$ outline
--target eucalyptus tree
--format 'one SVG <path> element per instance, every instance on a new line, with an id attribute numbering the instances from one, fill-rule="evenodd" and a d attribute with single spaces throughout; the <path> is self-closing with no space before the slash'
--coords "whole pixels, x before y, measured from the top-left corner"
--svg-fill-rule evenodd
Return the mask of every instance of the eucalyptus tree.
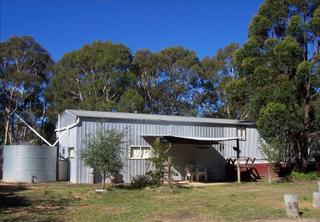
<path id="1" fill-rule="evenodd" d="M 127 88 L 134 87 L 136 79 L 132 71 L 131 73 L 132 56 L 130 50 L 122 44 L 115 44 L 108 42 L 95 41 L 92 44 L 86 45 L 81 49 L 65 54 L 55 67 L 55 75 L 46 93 L 47 97 L 51 99 L 53 108 L 55 112 L 55 116 L 60 112 L 67 108 L 75 108 L 104 111 L 108 111 L 116 110 L 121 97 Z"/>
<path id="2" fill-rule="evenodd" d="M 197 94 L 197 90 L 199 86 L 199 78 L 198 71 L 200 64 L 199 59 L 193 51 L 180 47 L 170 47 L 156 53 L 153 53 L 148 50 L 141 50 L 136 53 L 133 63 L 138 77 L 137 83 L 145 102 L 144 108 L 144 112 L 151 113 L 175 115 L 186 115 L 195 114 L 196 110 L 196 105 L 193 101 Z"/>
<path id="3" fill-rule="evenodd" d="M 32 122 L 35 126 L 39 119 L 43 124 L 46 105 L 43 96 L 44 90 L 47 85 L 52 74 L 52 69 L 53 61 L 46 50 L 30 36 L 24 36 L 20 37 L 14 36 L 5 41 L 0 43 L 0 97 L 1 101 L 0 106 L 1 116 L 2 136 L 4 144 L 12 143 L 19 139 L 26 140 L 27 133 L 22 133 L 21 129 L 17 124 L 13 115 L 14 110 L 21 112 L 25 111 L 32 112 L 36 117 L 36 121 Z"/>
<path id="4" fill-rule="evenodd" d="M 320 31 L 320 0 L 266 0 L 261 6 L 259 11 L 250 24 L 248 40 L 241 49 L 236 52 L 235 63 L 237 79 L 229 84 L 229 98 L 237 98 L 241 108 L 248 112 L 248 118 L 256 119 L 261 136 L 267 141 L 277 140 L 285 147 L 288 158 L 296 163 L 298 169 L 306 169 L 308 154 L 308 149 L 320 129 L 318 124 L 319 108 L 319 69 Z"/>
<path id="5" fill-rule="evenodd" d="M 234 79 L 234 69 L 233 65 L 234 55 L 235 51 L 239 48 L 238 44 L 233 43 L 221 49 L 219 49 L 215 55 L 211 57 L 206 57 L 201 60 L 200 71 L 199 70 L 202 91 L 200 95 L 197 99 L 197 102 L 202 113 L 206 116 L 232 118 L 236 118 L 235 111 L 235 101 L 231 101 L 227 100 L 225 91 L 227 83 L 228 83 Z"/>

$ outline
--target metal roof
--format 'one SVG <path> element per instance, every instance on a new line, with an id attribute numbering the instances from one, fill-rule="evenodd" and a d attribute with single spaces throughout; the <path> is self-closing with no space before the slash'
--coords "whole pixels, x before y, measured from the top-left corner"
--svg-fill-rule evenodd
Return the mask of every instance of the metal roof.
<path id="1" fill-rule="evenodd" d="M 256 123 L 252 121 L 245 120 L 225 119 L 210 118 L 192 117 L 183 116 L 165 115 L 147 114 L 135 113 L 113 112 L 90 111 L 86 110 L 78 110 L 66 109 L 64 113 L 70 113 L 78 117 L 92 118 L 105 119 L 120 119 L 139 120 L 156 121 L 175 122 L 186 123 L 209 124 L 233 125 L 242 125 L 247 126 L 256 127 Z"/>

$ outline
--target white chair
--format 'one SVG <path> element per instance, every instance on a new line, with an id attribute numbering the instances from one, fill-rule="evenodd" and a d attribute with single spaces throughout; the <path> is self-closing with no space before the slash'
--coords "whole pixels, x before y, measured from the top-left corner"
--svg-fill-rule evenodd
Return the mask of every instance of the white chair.
<path id="1" fill-rule="evenodd" d="M 195 168 L 195 171 L 196 181 L 199 181 L 200 177 L 200 176 L 204 176 L 204 181 L 207 181 L 207 171 L 206 167 L 202 164 L 197 164 Z"/>
<path id="2" fill-rule="evenodd" d="M 185 167 L 185 174 L 186 172 L 185 176 L 185 180 L 189 180 L 191 182 L 193 181 L 194 173 L 194 165 L 192 164 L 187 164 Z"/>

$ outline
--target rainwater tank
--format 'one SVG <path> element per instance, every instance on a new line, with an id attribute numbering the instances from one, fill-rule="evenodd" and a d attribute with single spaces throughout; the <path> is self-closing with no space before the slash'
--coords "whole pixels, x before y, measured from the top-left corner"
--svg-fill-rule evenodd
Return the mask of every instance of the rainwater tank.
<path id="1" fill-rule="evenodd" d="M 26 145 L 7 145 L 3 147 L 3 181 L 10 182 L 32 182 L 32 180 L 37 181 L 56 181 L 57 155 L 57 148 L 48 146 Z"/>
<path id="2" fill-rule="evenodd" d="M 58 180 L 61 181 L 67 181 L 68 179 L 68 161 L 66 160 L 59 160 L 58 163 Z"/>

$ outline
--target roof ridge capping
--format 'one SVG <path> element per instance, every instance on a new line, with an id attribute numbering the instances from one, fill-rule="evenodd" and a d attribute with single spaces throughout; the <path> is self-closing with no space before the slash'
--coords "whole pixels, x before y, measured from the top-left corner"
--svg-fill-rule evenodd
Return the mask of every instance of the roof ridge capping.
<path id="1" fill-rule="evenodd" d="M 184 122 L 201 123 L 213 124 L 240 125 L 251 126 L 256 127 L 256 123 L 254 121 L 246 120 L 229 119 L 213 118 L 204 117 L 184 116 L 154 114 L 132 113 L 118 112 L 96 111 L 84 110 L 66 109 L 63 114 L 66 112 L 70 113 L 78 117 L 96 118 L 103 119 L 105 118 L 122 119 L 147 120 L 158 121 Z"/>

